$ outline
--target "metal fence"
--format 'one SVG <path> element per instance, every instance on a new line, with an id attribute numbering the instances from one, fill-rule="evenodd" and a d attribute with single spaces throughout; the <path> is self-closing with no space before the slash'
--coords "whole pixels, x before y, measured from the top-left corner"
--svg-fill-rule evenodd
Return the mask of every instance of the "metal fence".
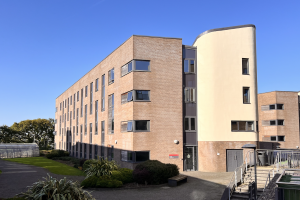
<path id="1" fill-rule="evenodd" d="M 11 158 L 30 157 L 35 157 L 40 155 L 39 152 L 39 148 L 37 144 L 35 143 L 0 143 L 0 158 Z"/>

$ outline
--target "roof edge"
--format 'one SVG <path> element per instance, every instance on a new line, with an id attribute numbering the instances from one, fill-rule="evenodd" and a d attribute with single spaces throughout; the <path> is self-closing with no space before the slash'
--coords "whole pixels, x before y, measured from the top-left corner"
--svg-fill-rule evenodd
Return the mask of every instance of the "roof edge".
<path id="1" fill-rule="evenodd" d="M 254 24 L 245 24 L 247 25 L 242 25 L 227 27 L 221 28 L 211 29 L 204 32 L 198 35 L 195 40 L 193 44 L 194 45 L 197 40 L 197 39 L 206 34 L 213 32 L 227 30 L 240 28 L 251 27 L 256 28 Z"/>
<path id="2" fill-rule="evenodd" d="M 264 92 L 262 93 L 258 93 L 258 95 L 261 94 L 263 94 L 275 92 L 286 92 L 295 93 L 299 93 L 300 91 L 279 91 L 275 90 L 275 91 Z"/>

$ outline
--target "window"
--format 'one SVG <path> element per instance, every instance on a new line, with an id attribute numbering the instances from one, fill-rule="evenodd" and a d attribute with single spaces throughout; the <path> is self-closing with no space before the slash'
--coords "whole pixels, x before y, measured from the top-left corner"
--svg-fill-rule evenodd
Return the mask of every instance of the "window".
<path id="1" fill-rule="evenodd" d="M 94 159 L 98 159 L 98 155 L 97 157 L 98 153 L 98 145 L 94 145 L 95 149 L 94 147 Z"/>
<path id="2" fill-rule="evenodd" d="M 79 100 L 79 91 L 77 91 L 77 103 Z"/>
<path id="3" fill-rule="evenodd" d="M 250 132 L 254 131 L 254 122 L 252 121 L 231 121 L 231 131 L 240 131 L 238 132 L 247 131 L 252 131 Z"/>
<path id="4" fill-rule="evenodd" d="M 92 123 L 90 123 L 90 143 L 92 143 Z"/>
<path id="5" fill-rule="evenodd" d="M 121 67 L 121 76 L 123 76 L 131 72 L 132 71 L 150 71 L 150 61 L 138 60 L 133 60 Z"/>
<path id="6" fill-rule="evenodd" d="M 99 88 L 99 79 L 97 78 L 95 82 L 95 92 L 97 92 Z"/>
<path id="7" fill-rule="evenodd" d="M 112 94 L 108 96 L 108 117 L 109 119 L 108 124 L 109 122 L 108 126 L 109 124 L 108 129 L 109 127 L 108 131 L 108 134 L 113 134 L 114 132 L 114 94 Z"/>
<path id="8" fill-rule="evenodd" d="M 99 100 L 95 101 L 95 135 L 99 134 L 98 133 L 98 101 Z"/>
<path id="9" fill-rule="evenodd" d="M 245 75 L 249 75 L 249 63 L 248 65 L 249 61 L 249 58 L 242 58 L 242 74 Z"/>
<path id="10" fill-rule="evenodd" d="M 132 101 L 150 101 L 150 91 L 148 90 L 133 90 L 122 94 L 121 97 L 121 104 L 122 104 Z"/>
<path id="11" fill-rule="evenodd" d="M 74 98 L 73 111 L 73 119 L 75 119 L 75 95 L 74 93 Z"/>
<path id="12" fill-rule="evenodd" d="M 57 119 L 55 119 L 55 125 L 57 123 Z"/>
<path id="13" fill-rule="evenodd" d="M 196 121 L 195 119 L 197 118 L 193 117 L 185 117 L 184 125 L 185 129 L 185 131 L 195 131 L 196 129 Z"/>
<path id="14" fill-rule="evenodd" d="M 136 90 L 135 93 L 135 100 L 140 101 L 148 101 L 149 99 L 149 91 L 143 90 Z"/>
<path id="15" fill-rule="evenodd" d="M 283 110 L 284 109 L 283 104 L 276 104 L 277 108 L 277 110 Z"/>
<path id="16" fill-rule="evenodd" d="M 83 89 L 81 89 L 81 117 L 83 117 Z"/>
<path id="17" fill-rule="evenodd" d="M 114 83 L 114 68 L 109 71 L 108 72 L 108 84 L 110 84 Z"/>
<path id="18" fill-rule="evenodd" d="M 131 121 L 125 121 L 121 122 L 121 132 L 149 132 L 150 130 L 150 121 L 148 120 L 135 120 Z"/>
<path id="19" fill-rule="evenodd" d="M 106 74 L 102 75 L 102 93 L 101 96 L 102 94 L 101 99 L 101 111 L 104 111 L 105 109 L 105 75 Z"/>
<path id="20" fill-rule="evenodd" d="M 72 105 L 72 96 L 71 94 L 70 101 L 70 105 Z"/>
<path id="21" fill-rule="evenodd" d="M 271 126 L 275 126 L 278 125 L 279 126 L 283 126 L 284 124 L 284 120 L 270 120 L 270 124 Z"/>
<path id="22" fill-rule="evenodd" d="M 269 105 L 269 110 L 271 110 L 275 109 L 275 105 L 273 104 L 274 105 Z"/>
<path id="23" fill-rule="evenodd" d="M 94 82 L 90 83 L 90 114 L 92 114 L 93 108 L 93 83 Z"/>
<path id="24" fill-rule="evenodd" d="M 275 141 L 284 142 L 285 140 L 285 136 L 270 136 L 270 141 Z"/>
<path id="25" fill-rule="evenodd" d="M 85 122 L 84 120 L 85 126 L 85 136 L 87 133 L 87 105 L 85 105 Z"/>
<path id="26" fill-rule="evenodd" d="M 138 71 L 150 71 L 149 69 L 150 65 L 150 61 L 135 60 L 135 70 Z"/>
<path id="27" fill-rule="evenodd" d="M 78 135 L 78 118 L 79 112 L 79 108 L 77 108 L 76 122 L 76 135 Z"/>
<path id="28" fill-rule="evenodd" d="M 121 76 L 123 76 L 131 72 L 133 68 L 133 61 L 130 62 L 125 65 L 121 67 Z"/>
<path id="29" fill-rule="evenodd" d="M 88 95 L 88 86 L 85 86 L 85 97 L 89 96 Z"/>
<path id="30" fill-rule="evenodd" d="M 250 100 L 249 87 L 243 87 L 243 103 L 245 104 L 250 103 Z"/>
<path id="31" fill-rule="evenodd" d="M 105 121 L 101 121 L 101 145 L 104 145 L 105 143 Z"/>
<path id="32" fill-rule="evenodd" d="M 195 61 L 193 60 L 184 60 L 184 73 L 195 73 Z"/>
<path id="33" fill-rule="evenodd" d="M 126 151 L 122 150 L 121 153 L 121 161 L 128 162 L 141 162 L 146 161 L 150 159 L 150 152 L 148 151 Z"/>
<path id="34" fill-rule="evenodd" d="M 81 123 L 80 128 L 80 142 L 82 142 L 82 134 L 83 128 Z"/>
<path id="35" fill-rule="evenodd" d="M 60 112 L 61 110 L 62 104 L 60 102 Z"/>
<path id="36" fill-rule="evenodd" d="M 55 112 L 57 112 L 57 106 L 55 109 Z"/>
<path id="37" fill-rule="evenodd" d="M 187 103 L 196 102 L 196 95 L 195 90 L 196 92 L 195 88 L 185 88 L 184 93 L 185 102 Z"/>

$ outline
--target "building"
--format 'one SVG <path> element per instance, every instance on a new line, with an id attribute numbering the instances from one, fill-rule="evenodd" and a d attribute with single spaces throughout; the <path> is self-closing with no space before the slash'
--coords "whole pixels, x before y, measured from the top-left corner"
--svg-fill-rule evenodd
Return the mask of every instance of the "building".
<path id="1" fill-rule="evenodd" d="M 261 144 L 260 148 L 274 149 L 278 148 L 291 149 L 295 149 L 300 146 L 299 118 L 300 114 L 300 93 L 296 92 L 278 91 L 269 92 L 258 94 L 259 121 L 259 140 Z"/>
<path id="2" fill-rule="evenodd" d="M 169 163 L 177 164 L 180 170 L 221 171 L 233 171 L 243 160 L 244 151 L 240 148 L 247 143 L 257 144 L 258 136 L 256 127 L 258 119 L 257 106 L 256 43 L 254 25 L 245 25 L 209 30 L 199 35 L 192 46 L 183 45 L 181 38 L 154 37 L 133 35 L 113 52 L 75 83 L 56 99 L 55 129 L 57 133 L 55 137 L 56 148 L 70 151 L 72 155 L 77 157 L 92 158 L 99 156 L 114 160 L 123 167 L 134 168 L 136 163 L 149 159 Z"/>

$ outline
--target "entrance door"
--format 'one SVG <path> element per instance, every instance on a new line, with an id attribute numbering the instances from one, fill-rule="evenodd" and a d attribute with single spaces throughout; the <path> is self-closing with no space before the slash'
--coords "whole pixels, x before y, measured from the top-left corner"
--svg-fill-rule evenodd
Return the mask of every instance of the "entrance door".
<path id="1" fill-rule="evenodd" d="M 243 161 L 243 150 L 227 150 L 227 172 L 231 172 L 235 170 L 238 167 L 242 165 Z"/>
<path id="2" fill-rule="evenodd" d="M 188 171 L 194 171 L 196 170 L 195 155 L 196 151 L 195 153 L 195 147 L 186 147 L 188 146 L 184 147 L 184 152 L 185 164 L 184 162 L 185 166 L 185 170 Z"/>

